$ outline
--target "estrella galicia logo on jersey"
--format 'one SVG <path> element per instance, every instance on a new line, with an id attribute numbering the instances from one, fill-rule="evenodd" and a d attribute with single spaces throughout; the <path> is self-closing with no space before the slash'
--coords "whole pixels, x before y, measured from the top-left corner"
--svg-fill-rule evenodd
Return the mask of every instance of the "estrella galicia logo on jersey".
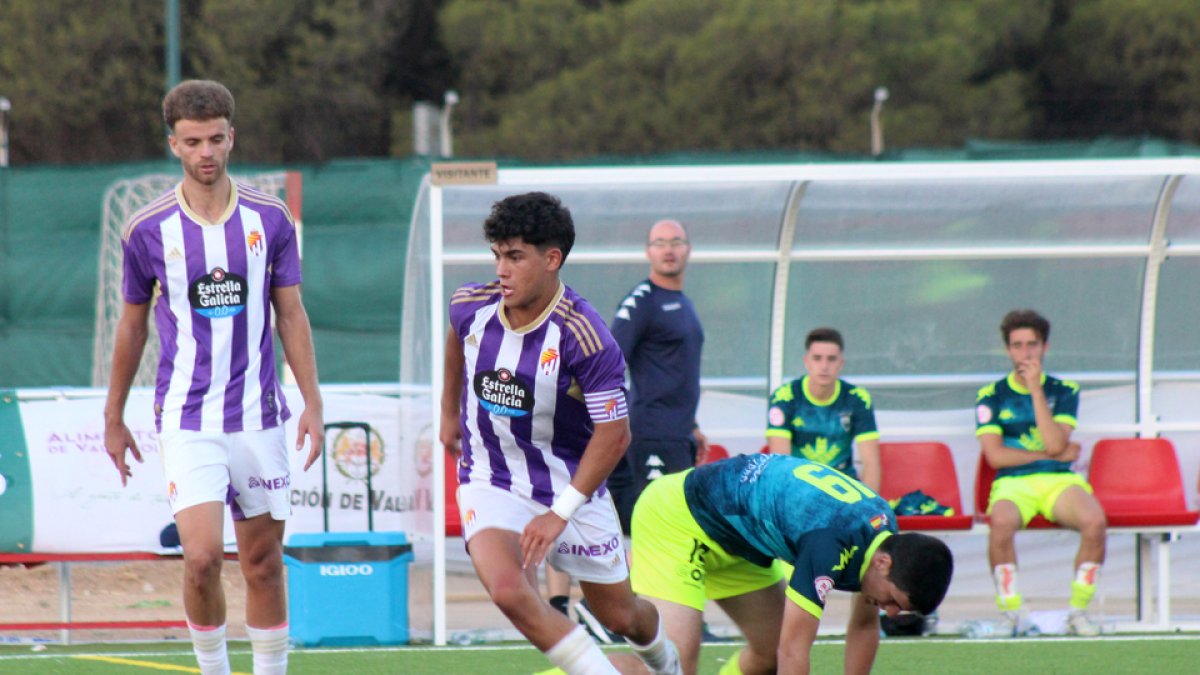
<path id="1" fill-rule="evenodd" d="M 248 283 L 244 277 L 229 272 L 219 267 L 214 267 L 210 273 L 194 281 L 189 288 L 189 299 L 194 311 L 208 318 L 228 318 L 236 315 L 245 310 L 248 292 Z"/>
<path id="2" fill-rule="evenodd" d="M 534 403 L 531 389 L 510 371 L 504 368 L 477 373 L 474 379 L 474 391 L 482 406 L 490 413 L 508 417 L 521 417 L 531 413 Z"/>

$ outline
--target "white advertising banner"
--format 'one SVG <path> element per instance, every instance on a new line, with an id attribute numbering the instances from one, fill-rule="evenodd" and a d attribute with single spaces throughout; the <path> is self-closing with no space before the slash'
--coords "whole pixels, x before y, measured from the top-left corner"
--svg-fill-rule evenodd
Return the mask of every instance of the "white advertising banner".
<path id="1" fill-rule="evenodd" d="M 152 412 L 152 394 L 133 393 L 130 398 L 126 420 L 145 461 L 139 465 L 130 456 L 133 474 L 125 488 L 104 447 L 103 399 L 21 401 L 20 412 L 25 433 L 33 490 L 34 552 L 107 552 L 159 550 L 159 532 L 173 520 L 167 499 Z"/>
<path id="2" fill-rule="evenodd" d="M 142 452 L 144 464 L 131 461 L 133 476 L 124 487 L 103 446 L 103 398 L 21 401 L 20 408 L 33 487 L 34 552 L 94 552 L 161 551 L 160 534 L 173 520 L 167 498 L 152 411 L 153 391 L 135 390 L 128 401 L 126 420 Z M 361 427 L 329 428 L 326 434 L 323 490 L 322 459 L 303 472 L 307 450 L 292 453 L 292 471 L 288 487 L 293 510 L 286 533 L 321 532 L 325 527 L 327 503 L 329 531 L 366 531 L 369 511 L 376 531 L 404 531 L 410 540 L 428 538 L 432 531 L 432 464 L 434 446 L 429 429 L 429 402 L 427 398 L 325 393 L 325 424 L 366 423 L 370 428 L 370 468 L 373 499 L 367 499 L 367 443 Z M 291 387 L 285 391 L 293 415 L 286 426 L 289 449 L 295 446 L 297 424 L 303 404 L 298 391 Z M 226 542 L 233 544 L 233 530 L 227 515 Z"/>
<path id="3" fill-rule="evenodd" d="M 370 395 L 329 395 L 324 397 L 326 425 L 364 422 L 371 426 L 370 461 L 372 498 L 370 508 L 373 528 L 378 531 L 405 531 L 411 539 L 430 535 L 432 531 L 432 461 L 434 448 L 430 432 L 428 401 L 410 397 L 399 398 Z M 288 522 L 287 534 L 323 531 L 325 512 L 322 508 L 322 463 L 325 468 L 325 499 L 328 504 L 328 531 L 366 531 L 368 527 L 367 475 L 368 453 L 362 428 L 327 429 L 325 456 L 304 473 L 303 466 L 306 451 L 293 455 L 291 483 L 292 518 Z M 298 412 L 287 424 L 289 443 L 294 444 Z M 301 400 L 299 394 L 288 393 L 288 402 Z"/>

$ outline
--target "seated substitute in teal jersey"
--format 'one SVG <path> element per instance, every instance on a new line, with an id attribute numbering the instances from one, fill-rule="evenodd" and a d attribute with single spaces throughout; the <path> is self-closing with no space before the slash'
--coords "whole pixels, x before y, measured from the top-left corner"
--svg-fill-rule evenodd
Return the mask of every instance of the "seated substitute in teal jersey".
<path id="1" fill-rule="evenodd" d="M 1058 525 L 1080 532 L 1067 628 L 1075 635 L 1096 635 L 1100 630 L 1084 613 L 1095 592 L 1098 573 L 1105 557 L 1106 519 L 1086 480 L 1072 471 L 1071 464 L 1079 456 L 1080 446 L 1069 439 L 1077 423 L 1079 385 L 1044 374 L 1043 361 L 1048 349 L 1049 321 L 1033 310 L 1013 310 L 1001 322 L 1001 332 L 1013 369 L 1006 377 L 979 390 L 976 405 L 977 436 L 985 459 L 997 472 L 989 498 L 989 562 L 993 573 L 998 605 L 1015 635 L 1025 631 L 1027 620 L 1017 588 L 1015 534 L 1039 514 Z"/>
<path id="2" fill-rule="evenodd" d="M 867 390 L 838 378 L 844 365 L 842 335 L 834 328 L 816 328 L 806 336 L 804 360 L 806 375 L 781 386 L 771 395 L 768 413 L 767 445 L 772 453 L 797 456 L 830 466 L 878 491 L 880 483 L 879 434 L 876 425 L 871 397 Z M 858 475 L 854 465 L 855 446 L 862 466 L 862 476 Z"/>
<path id="3" fill-rule="evenodd" d="M 706 600 L 714 599 L 745 635 L 747 646 L 725 664 L 720 674 L 808 673 L 811 649 L 830 590 L 855 591 L 846 640 L 846 672 L 869 672 L 878 648 L 881 610 L 892 617 L 902 611 L 933 612 L 945 596 L 953 571 L 952 553 L 940 539 L 918 533 L 896 534 L 895 516 L 885 500 L 861 483 L 825 465 L 794 457 L 751 453 L 656 479 L 642 494 L 633 512 L 631 580 L 634 592 L 651 600 L 658 609 L 668 636 L 679 649 L 684 674 L 698 671 L 702 620 Z M 785 584 L 781 561 L 795 568 Z"/>

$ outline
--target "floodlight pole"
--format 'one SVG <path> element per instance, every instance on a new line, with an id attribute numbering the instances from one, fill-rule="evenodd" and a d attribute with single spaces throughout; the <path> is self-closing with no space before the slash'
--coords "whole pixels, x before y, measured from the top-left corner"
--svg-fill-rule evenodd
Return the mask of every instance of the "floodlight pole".
<path id="1" fill-rule="evenodd" d="M 11 109 L 11 101 L 5 97 L 0 96 L 0 168 L 7 168 L 9 165 L 9 143 L 8 124 L 9 112 Z"/>
<path id="2" fill-rule="evenodd" d="M 444 104 L 441 111 L 440 128 L 440 153 L 442 157 L 448 158 L 453 156 L 453 150 L 452 135 L 450 121 L 452 108 L 459 102 L 459 98 L 458 93 L 454 90 L 447 90 L 444 96 Z"/>
<path id="3" fill-rule="evenodd" d="M 9 134 L 8 129 L 11 101 L 5 97 L 0 95 L 0 262 L 7 263 L 8 247 L 8 219 L 9 189 L 8 185 L 9 149 Z M 0 291 L 0 322 L 6 322 L 9 313 L 7 293 Z M 7 271 L 9 265 L 0 263 L 0 290 L 8 288 Z"/>
<path id="4" fill-rule="evenodd" d="M 165 38 L 166 87 L 168 91 L 178 84 L 181 76 L 180 35 L 180 15 L 179 0 L 165 0 Z"/>
<path id="5" fill-rule="evenodd" d="M 166 65 L 165 82 L 165 89 L 167 93 L 179 83 L 181 78 L 180 31 L 180 15 L 179 0 L 165 0 L 164 13 L 165 42 L 164 47 L 164 60 Z M 173 156 L 168 142 L 165 148 L 167 159 Z"/>
<path id="6" fill-rule="evenodd" d="M 883 153 L 884 147 L 884 142 L 882 125 L 881 120 L 881 114 L 884 102 L 889 98 L 889 90 L 885 87 L 877 87 L 874 92 L 874 102 L 871 114 L 870 122 L 871 126 L 871 152 L 874 157 L 878 157 Z"/>

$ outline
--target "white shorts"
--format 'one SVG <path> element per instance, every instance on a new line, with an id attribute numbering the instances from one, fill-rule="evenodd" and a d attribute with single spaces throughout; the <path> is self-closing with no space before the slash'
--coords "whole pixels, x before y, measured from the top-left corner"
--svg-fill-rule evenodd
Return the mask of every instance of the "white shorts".
<path id="1" fill-rule="evenodd" d="M 269 512 L 274 520 L 284 520 L 292 514 L 290 499 L 290 463 L 285 441 L 284 426 L 269 429 L 228 433 L 179 430 L 160 432 L 159 439 L 163 467 L 173 514 L 189 507 L 208 502 L 228 503 L 234 520 L 244 520 Z"/>
<path id="2" fill-rule="evenodd" d="M 601 498 L 594 497 L 578 509 L 547 554 L 547 562 L 557 569 L 583 581 L 605 584 L 618 583 L 628 578 L 628 567 L 619 521 L 608 491 Z M 493 528 L 521 533 L 532 519 L 549 511 L 544 505 L 487 484 L 469 483 L 458 488 L 458 502 L 462 517 L 464 539 L 469 543 L 472 536 L 485 529 Z"/>

